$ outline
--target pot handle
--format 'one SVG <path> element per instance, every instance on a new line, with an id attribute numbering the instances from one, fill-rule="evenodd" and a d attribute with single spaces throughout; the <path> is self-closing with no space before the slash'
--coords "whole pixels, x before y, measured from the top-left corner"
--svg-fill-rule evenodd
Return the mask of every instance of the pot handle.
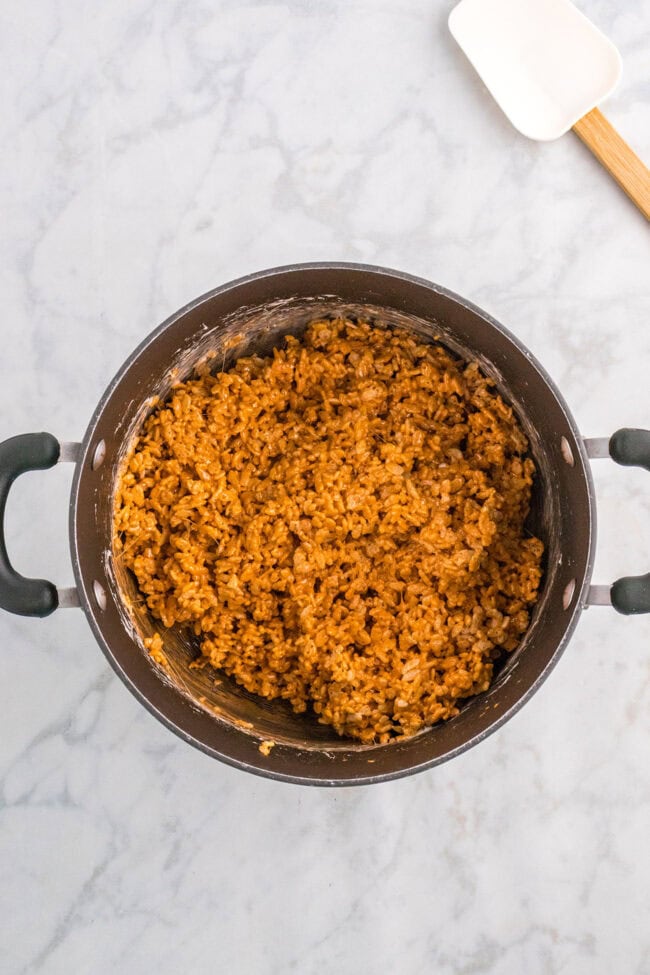
<path id="1" fill-rule="evenodd" d="M 54 584 L 46 580 L 26 578 L 15 571 L 10 562 L 6 548 L 4 524 L 6 504 L 12 484 L 19 475 L 28 471 L 49 469 L 58 462 L 61 454 L 61 447 L 57 439 L 48 433 L 33 433 L 13 437 L 0 443 L 0 608 L 14 614 L 25 616 L 44 617 L 52 613 L 59 606 L 59 594 Z"/>
<path id="2" fill-rule="evenodd" d="M 620 465 L 640 467 L 650 472 L 650 431 L 643 429 L 624 428 L 615 432 L 609 440 L 609 453 L 613 460 Z M 624 577 L 613 583 L 611 590 L 611 601 L 614 608 L 619 612 L 626 615 L 650 613 L 650 573 L 644 575 Z"/>
<path id="3" fill-rule="evenodd" d="M 594 438 L 584 440 L 588 456 L 592 459 L 609 457 L 620 465 L 640 467 L 650 472 L 650 430 L 627 428 L 617 430 L 610 438 Z M 650 573 L 644 575 L 624 577 L 616 581 L 610 586 L 591 586 L 588 603 L 596 605 L 611 605 L 620 613 L 627 615 L 650 613 Z"/>

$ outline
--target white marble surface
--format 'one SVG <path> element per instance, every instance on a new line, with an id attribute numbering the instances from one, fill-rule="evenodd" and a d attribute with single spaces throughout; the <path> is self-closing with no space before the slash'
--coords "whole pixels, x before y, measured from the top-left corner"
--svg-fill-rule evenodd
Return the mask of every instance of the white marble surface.
<path id="1" fill-rule="evenodd" d="M 356 259 L 409 270 L 456 289 L 492 312 L 529 344 L 561 386 L 586 436 L 608 434 L 620 425 L 650 425 L 650 244 L 647 225 L 572 135 L 547 145 L 529 143 L 507 125 L 446 33 L 447 2 L 432 0 L 293 0 L 289 2 L 121 0 L 107 4 L 43 1 L 0 7 L 3 104 L 0 165 L 2 352 L 0 363 L 0 437 L 45 427 L 63 439 L 78 439 L 106 382 L 144 334 L 185 301 L 241 273 L 296 260 Z M 314 790 L 265 781 L 222 766 L 178 741 L 142 709 L 109 670 L 80 612 L 63 610 L 44 622 L 0 617 L 0 946 L 1 973 L 229 973 L 243 975 L 381 972 L 602 975 L 650 972 L 650 620 L 591 609 L 550 680 L 516 718 L 479 747 L 441 768 L 414 778 L 359 790 Z M 13 559 L 21 571 L 71 583 L 65 520 L 71 471 L 61 468 L 24 477 L 9 501 L 8 534 Z M 620 47 L 625 67 L 622 83 L 607 112 L 646 160 L 650 160 L 650 1 L 582 0 L 581 7 Z M 650 478 L 602 461 L 595 470 L 601 524 L 596 580 L 650 569 Z"/>

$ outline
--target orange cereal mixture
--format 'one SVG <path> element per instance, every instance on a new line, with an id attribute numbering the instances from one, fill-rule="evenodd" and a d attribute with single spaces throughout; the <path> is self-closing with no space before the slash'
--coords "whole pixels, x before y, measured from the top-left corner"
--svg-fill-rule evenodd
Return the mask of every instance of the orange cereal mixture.
<path id="1" fill-rule="evenodd" d="M 524 533 L 534 472 L 525 435 L 513 413 L 474 363 L 460 362 L 439 344 L 427 344 L 406 332 L 348 320 L 314 321 L 300 340 L 288 335 L 272 356 L 240 358 L 231 370 L 182 382 L 146 421 L 123 472 L 115 503 L 115 553 L 133 573 L 151 614 L 165 626 L 192 627 L 204 656 L 256 695 L 289 700 L 296 713 L 311 709 L 337 732 L 365 742 L 385 742 L 458 714 L 459 701 L 488 689 L 496 658 L 515 649 L 527 627 L 541 580 L 542 541 Z"/>

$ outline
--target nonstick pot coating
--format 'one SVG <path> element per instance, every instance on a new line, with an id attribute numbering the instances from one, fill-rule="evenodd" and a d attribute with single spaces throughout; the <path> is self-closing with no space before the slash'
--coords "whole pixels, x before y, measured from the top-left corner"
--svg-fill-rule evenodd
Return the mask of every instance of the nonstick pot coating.
<path id="1" fill-rule="evenodd" d="M 73 486 L 70 519 L 71 547 L 82 606 L 110 663 L 140 701 L 179 736 L 223 761 L 265 775 L 296 782 L 339 785 L 374 782 L 412 773 L 445 760 L 472 746 L 510 717 L 541 683 L 557 659 L 577 621 L 590 578 L 595 528 L 591 477 L 582 442 L 560 394 L 529 352 L 498 323 L 463 299 L 428 282 L 393 271 L 354 265 L 300 265 L 255 274 L 208 293 L 171 317 L 136 349 L 105 392 L 86 434 Z M 157 625 L 143 613 L 131 579 L 111 556 L 112 500 L 118 469 L 135 432 L 155 401 L 202 362 L 218 369 L 251 352 L 265 354 L 288 333 L 299 334 L 314 317 L 344 314 L 406 327 L 429 339 L 438 338 L 464 359 L 476 360 L 515 409 L 528 436 L 538 472 L 528 527 L 545 541 L 545 573 L 541 595 L 522 645 L 508 658 L 488 692 L 468 700 L 457 717 L 410 738 L 382 746 L 365 746 L 343 739 L 312 717 L 295 715 L 286 704 L 253 697 L 220 672 L 187 667 L 197 651 L 191 640 L 170 631 L 162 632 L 169 667 L 163 672 L 144 651 L 141 640 Z M 267 757 L 258 750 L 262 740 L 277 742 Z M 92 464 L 99 443 L 104 442 L 104 462 Z"/>

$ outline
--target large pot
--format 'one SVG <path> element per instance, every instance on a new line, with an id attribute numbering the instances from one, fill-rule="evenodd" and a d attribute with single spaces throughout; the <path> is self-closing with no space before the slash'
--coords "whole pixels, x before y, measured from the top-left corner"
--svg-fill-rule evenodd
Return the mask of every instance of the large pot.
<path id="1" fill-rule="evenodd" d="M 61 605 L 80 605 L 111 666 L 142 704 L 181 738 L 228 764 L 274 778 L 305 784 L 345 785 L 377 782 L 409 774 L 443 762 L 479 742 L 510 718 L 539 687 L 563 651 L 587 601 L 611 603 L 623 613 L 650 612 L 650 576 L 620 580 L 612 587 L 590 587 L 596 526 L 593 488 L 588 457 L 610 455 L 619 463 L 650 467 L 650 431 L 620 431 L 609 440 L 583 441 L 560 393 L 535 359 L 514 336 L 477 307 L 435 284 L 394 271 L 352 264 L 312 264 L 268 270 L 222 286 L 186 306 L 161 325 L 134 351 L 104 393 L 80 445 L 60 444 L 49 433 L 18 436 L 0 445 L 0 525 L 11 483 L 23 471 L 49 467 L 58 461 L 71 460 L 76 464 L 70 507 L 70 543 L 77 590 L 58 591 L 50 582 L 23 579 L 12 569 L 0 530 L 0 607 L 16 614 L 45 616 Z M 426 337 L 438 336 L 461 356 L 478 361 L 516 411 L 527 434 L 538 471 L 529 526 L 546 544 L 543 587 L 529 628 L 519 648 L 507 660 L 488 691 L 465 702 L 458 716 L 408 739 L 381 746 L 364 746 L 341 738 L 313 718 L 293 714 L 287 705 L 254 698 L 226 677 L 216 686 L 213 675 L 187 666 L 197 650 L 177 636 L 165 636 L 166 670 L 162 670 L 143 649 L 142 640 L 156 625 L 138 610 L 132 582 L 112 557 L 112 498 L 121 461 L 153 398 L 166 395 L 174 381 L 187 376 L 199 360 L 214 354 L 218 368 L 252 351 L 266 353 L 286 332 L 299 333 L 310 319 L 334 313 L 366 316 L 409 328 Z M 277 742 L 267 756 L 258 749 L 264 739 Z"/>

